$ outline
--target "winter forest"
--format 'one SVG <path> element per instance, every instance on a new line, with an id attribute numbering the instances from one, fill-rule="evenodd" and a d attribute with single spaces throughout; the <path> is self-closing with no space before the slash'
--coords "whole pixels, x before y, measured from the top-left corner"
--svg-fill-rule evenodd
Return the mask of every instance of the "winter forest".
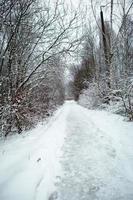
<path id="1" fill-rule="evenodd" d="M 0 0 L 0 200 L 133 200 L 133 4 L 132 0 L 10 0 Z"/>
<path id="2" fill-rule="evenodd" d="M 1 0 L 0 5 L 0 114 L 1 118 L 0 122 L 1 136 L 6 136 L 11 133 L 19 133 L 34 126 L 37 122 L 52 114 L 55 109 L 64 102 L 65 98 L 73 98 L 81 104 L 89 108 L 95 108 L 100 107 L 105 108 L 112 106 L 113 111 L 128 116 L 130 120 L 133 120 L 133 49 L 133 27 L 132 8 L 133 4 L 130 0 L 106 1 L 97 1 L 79 2 L 79 5 L 75 7 L 76 2 L 69 3 L 61 0 L 53 1 L 27 0 Z M 68 71 L 70 79 L 66 81 L 66 75 Z"/>

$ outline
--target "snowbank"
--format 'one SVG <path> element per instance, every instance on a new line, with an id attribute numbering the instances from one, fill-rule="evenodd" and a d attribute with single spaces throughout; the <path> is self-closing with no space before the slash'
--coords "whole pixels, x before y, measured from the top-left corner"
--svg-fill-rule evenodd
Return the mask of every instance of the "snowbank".
<path id="1" fill-rule="evenodd" d="M 28 133 L 24 134 L 24 136 L 14 136 L 10 137 L 6 140 L 0 142 L 0 200 L 28 200 L 39 199 L 48 200 L 49 196 L 54 192 L 54 181 L 60 170 L 60 166 L 59 162 L 61 154 L 61 148 L 64 142 L 65 134 L 65 125 L 66 125 L 65 121 L 67 113 L 69 109 L 66 104 L 60 109 L 58 110 L 47 125 L 41 124 L 41 123 L 34 129 Z"/>

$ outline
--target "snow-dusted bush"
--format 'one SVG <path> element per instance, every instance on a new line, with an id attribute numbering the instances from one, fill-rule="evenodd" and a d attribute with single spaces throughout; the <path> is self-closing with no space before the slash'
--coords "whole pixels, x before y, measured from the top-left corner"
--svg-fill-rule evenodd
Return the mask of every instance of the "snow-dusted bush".
<path id="1" fill-rule="evenodd" d="M 95 108 L 101 105 L 102 102 L 99 96 L 99 93 L 98 88 L 96 83 L 90 83 L 88 88 L 83 90 L 79 97 L 79 101 L 78 101 L 80 105 L 81 105 L 90 109 L 93 108 Z"/>
<path id="2" fill-rule="evenodd" d="M 90 83 L 86 83 L 88 84 L 88 88 L 83 90 L 82 91 L 79 97 L 79 104 L 85 107 L 90 109 L 99 108 L 105 109 L 111 112 L 123 115 L 125 115 L 131 120 L 133 120 L 133 86 L 131 82 L 126 86 L 121 89 L 113 89 L 115 90 L 108 88 L 108 87 L 105 81 L 101 81 L 98 85 L 96 82 Z"/>

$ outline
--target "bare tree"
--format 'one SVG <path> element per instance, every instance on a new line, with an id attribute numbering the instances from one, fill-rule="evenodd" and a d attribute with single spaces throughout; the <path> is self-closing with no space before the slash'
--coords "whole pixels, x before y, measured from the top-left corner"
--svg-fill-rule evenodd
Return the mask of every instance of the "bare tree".
<path id="1" fill-rule="evenodd" d="M 51 91 L 55 83 L 51 80 L 51 88 L 47 78 L 48 74 L 56 78 L 57 82 L 61 73 L 53 73 L 53 68 L 47 64 L 49 60 L 55 58 L 55 63 L 58 56 L 64 55 L 74 50 L 79 41 L 77 38 L 71 37 L 73 31 L 76 27 L 76 20 L 77 14 L 76 12 L 71 15 L 65 7 L 64 2 L 57 0 L 54 4 L 48 1 L 41 5 L 37 1 L 31 0 L 17 0 L 13 1 L 9 0 L 8 1 L 2 0 L 1 4 L 0 15 L 1 21 L 0 38 L 0 68 L 1 84 L 0 88 L 1 92 L 1 103 L 0 101 L 2 121 L 1 125 L 5 131 L 5 135 L 8 135 L 13 129 L 17 128 L 19 133 L 23 130 L 23 127 L 28 127 L 28 125 L 32 124 L 34 120 L 30 120 L 30 110 L 33 116 L 33 110 L 36 112 L 36 109 L 32 109 L 34 107 L 33 103 L 29 104 L 32 94 L 32 86 L 34 89 L 36 84 L 34 78 L 41 81 L 46 78 L 47 80 L 45 83 L 47 92 L 45 96 L 52 95 Z M 35 96 L 34 102 L 39 98 Z M 38 84 L 40 88 L 44 85 Z M 43 72 L 43 73 L 40 79 L 40 73 Z M 63 86 L 58 87 L 58 91 Z M 60 97 L 57 101 L 60 102 Z M 47 109 L 43 109 L 48 111 L 48 104 Z M 49 104 L 49 100 L 46 102 Z M 55 89 L 54 94 L 57 89 Z M 3 127 L 3 122 L 5 123 Z"/>

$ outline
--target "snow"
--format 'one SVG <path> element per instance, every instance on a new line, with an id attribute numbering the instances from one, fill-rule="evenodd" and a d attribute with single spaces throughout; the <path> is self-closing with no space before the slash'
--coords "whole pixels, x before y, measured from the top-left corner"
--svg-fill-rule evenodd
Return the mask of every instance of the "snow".
<path id="1" fill-rule="evenodd" d="M 61 154 L 61 148 L 63 144 L 65 135 L 65 119 L 69 108 L 67 105 L 62 108 L 58 110 L 58 111 L 55 115 L 50 121 L 47 126 L 40 123 L 35 129 L 28 133 L 28 135 L 22 136 L 10 138 L 6 141 L 1 141 L 0 146 L 0 164 L 1 162 L 0 169 L 0 200 L 30 200 L 37 199 L 41 200 L 48 199 L 49 195 L 54 191 L 54 180 L 57 175 L 59 170 L 60 170 L 59 161 L 58 161 Z"/>
<path id="2" fill-rule="evenodd" d="M 0 141 L 0 200 L 51 200 L 55 199 L 62 200 L 128 200 L 133 200 L 133 127 L 133 123 L 131 122 L 124 121 L 124 117 L 104 111 L 90 110 L 84 108 L 73 101 L 67 101 L 55 114 L 51 119 L 48 124 L 40 124 L 34 129 L 22 136 L 17 136 L 11 137 L 4 141 Z"/>

